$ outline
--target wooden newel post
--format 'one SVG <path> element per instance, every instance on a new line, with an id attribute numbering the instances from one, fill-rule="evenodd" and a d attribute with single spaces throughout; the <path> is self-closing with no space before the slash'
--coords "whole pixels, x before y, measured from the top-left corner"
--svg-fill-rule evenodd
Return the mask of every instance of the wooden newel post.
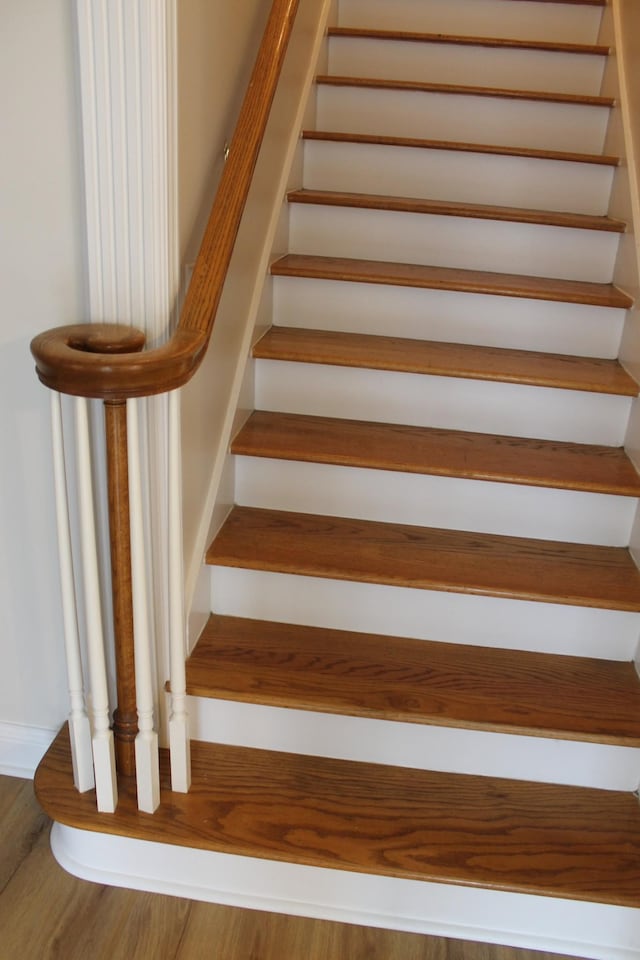
<path id="1" fill-rule="evenodd" d="M 118 703 L 113 720 L 117 770 L 125 776 L 135 776 L 135 740 L 138 730 L 136 703 L 133 609 L 130 534 L 129 475 L 128 469 L 126 400 L 109 401 L 104 402 L 106 438 L 110 542 L 117 696 Z"/>

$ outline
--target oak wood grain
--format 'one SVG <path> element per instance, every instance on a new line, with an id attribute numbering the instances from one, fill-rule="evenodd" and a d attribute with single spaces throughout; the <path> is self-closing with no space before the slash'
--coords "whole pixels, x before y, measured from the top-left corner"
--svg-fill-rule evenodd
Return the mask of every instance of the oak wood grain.
<path id="1" fill-rule="evenodd" d="M 420 288 L 437 289 L 539 300 L 588 304 L 626 309 L 633 305 L 633 299 L 612 284 L 542 278 L 513 274 L 358 259 L 288 254 L 275 261 L 270 268 L 274 276 L 293 276 L 376 284 L 394 285 Z"/>
<path id="2" fill-rule="evenodd" d="M 200 743 L 192 744 L 193 788 L 187 795 L 167 791 L 167 757 L 163 755 L 162 802 L 154 817 L 140 817 L 130 780 L 125 783 L 115 815 L 97 814 L 92 794 L 78 795 L 71 784 L 67 730 L 57 739 L 38 770 L 35 783 L 37 797 L 50 817 L 74 827 L 235 854 L 389 876 L 640 907 L 640 809 L 634 795 L 591 789 L 430 772 Z"/>
<path id="3" fill-rule="evenodd" d="M 126 402 L 111 402 L 104 403 L 105 425 L 105 440 L 107 456 L 108 502 L 111 568 L 111 587 L 114 624 L 114 650 L 116 670 L 117 704 L 113 719 L 114 739 L 118 774 L 135 777 L 135 739 L 138 732 L 138 719 L 136 701 L 132 570 L 131 559 L 131 536 Z"/>
<path id="4" fill-rule="evenodd" d="M 605 6 L 607 1 L 608 0 L 537 0 L 537 2 L 548 3 L 555 3 L 567 5 L 594 6 Z M 522 0 L 515 0 L 515 2 L 522 2 Z M 524 0 L 524 2 L 530 2 L 530 0 Z M 510 0 L 510 2 L 514 2 L 514 0 Z"/>
<path id="5" fill-rule="evenodd" d="M 617 361 L 598 358 L 587 358 L 463 344 L 457 344 L 335 331 L 307 330 L 300 328 L 273 327 L 255 344 L 253 353 L 256 358 L 360 367 L 420 374 L 496 381 L 627 396 L 637 396 L 639 386 Z"/>
<path id="6" fill-rule="evenodd" d="M 631 611 L 640 611 L 640 573 L 626 548 L 596 546 L 423 527 L 235 506 L 208 550 L 206 559 L 209 564 L 326 578 L 401 586 L 413 588 Z"/>
<path id="7" fill-rule="evenodd" d="M 331 26 L 328 31 L 328 36 L 333 38 L 364 39 L 382 40 L 467 46 L 478 46 L 499 49 L 507 49 L 528 50 L 587 55 L 607 56 L 611 50 L 607 45 L 525 40 L 506 38 L 467 36 L 421 32 L 405 30 L 400 31 L 394 30 Z"/>
<path id="8" fill-rule="evenodd" d="M 623 233 L 626 229 L 625 222 L 610 217 L 490 205 L 428 199 L 304 189 L 290 191 L 287 198 L 290 203 L 388 211 L 512 222 L 597 231 Z"/>
<path id="9" fill-rule="evenodd" d="M 212 615 L 187 665 L 187 690 L 192 695 L 360 717 L 634 746 L 640 746 L 640 681 L 632 664 L 575 657 L 453 644 Z"/>
<path id="10" fill-rule="evenodd" d="M 420 149 L 445 150 L 457 152 L 476 153 L 482 155 L 510 156 L 530 159 L 551 160 L 562 162 L 575 162 L 599 165 L 618 166 L 621 160 L 615 156 L 600 154 L 591 154 L 523 147 L 517 147 L 443 140 L 430 140 L 430 139 L 316 130 L 303 130 L 303 140 L 404 147 Z"/>
<path id="11" fill-rule="evenodd" d="M 346 466 L 532 485 L 640 497 L 640 476 L 623 449 L 585 444 L 569 443 L 430 428 L 263 411 L 254 411 L 231 443 L 231 453 L 247 456 L 333 464 Z"/>
<path id="12" fill-rule="evenodd" d="M 408 80 L 396 80 L 328 75 L 319 75 L 315 80 L 321 86 L 355 87 L 363 89 L 390 90 L 470 96 L 479 96 L 506 99 L 524 100 L 605 108 L 611 108 L 615 102 L 614 98 L 594 95 L 555 93 L 556 92 L 521 90 L 502 88 Z"/>
<path id="13" fill-rule="evenodd" d="M 126 960 L 202 960 L 203 950 L 214 949 L 216 957 L 232 960 L 338 960 L 466 960 L 563 960 L 558 956 L 495 945 L 481 945 L 426 936 L 267 913 L 100 885 L 66 875 L 54 859 L 48 844 L 49 820 L 35 801 L 32 782 L 0 776 L 0 864 L 8 864 L 9 851 L 18 851 L 7 885 L 0 884 L 0 925 L 4 955 L 11 960 Z"/>
<path id="14" fill-rule="evenodd" d="M 41 833 L 47 829 L 48 823 L 47 819 L 40 809 L 33 803 L 33 793 L 31 783 L 21 779 L 4 777 L 0 781 L 0 895 L 7 888 L 23 862 L 37 843 Z"/>

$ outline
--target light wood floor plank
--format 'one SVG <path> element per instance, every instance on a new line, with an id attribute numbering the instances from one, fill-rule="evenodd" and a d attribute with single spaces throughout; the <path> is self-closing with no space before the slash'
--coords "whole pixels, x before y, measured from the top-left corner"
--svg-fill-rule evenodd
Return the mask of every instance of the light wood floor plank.
<path id="1" fill-rule="evenodd" d="M 41 833 L 47 829 L 48 820 L 35 802 L 32 785 L 29 781 L 6 777 L 0 779 L 0 823 L 3 827 L 0 831 L 0 893 L 4 890 L 25 858 L 36 844 Z"/>

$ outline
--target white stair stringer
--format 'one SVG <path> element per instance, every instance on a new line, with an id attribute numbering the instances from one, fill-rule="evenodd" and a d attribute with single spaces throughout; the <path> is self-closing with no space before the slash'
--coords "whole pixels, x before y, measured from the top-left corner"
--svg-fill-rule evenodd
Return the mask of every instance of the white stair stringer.
<path id="1" fill-rule="evenodd" d="M 317 95 L 317 125 L 319 129 L 341 132 L 498 144 L 508 146 L 589 153 L 602 153 L 610 112 L 608 107 L 465 94 L 416 91 L 324 84 L 319 87 Z"/>
<path id="2" fill-rule="evenodd" d="M 85 880 L 240 907 L 459 939 L 549 951 L 596 960 L 636 960 L 640 953 L 640 911 L 623 907 L 387 877 L 236 856 L 80 830 L 55 823 L 50 840 L 55 857 L 65 870 Z"/>
<path id="3" fill-rule="evenodd" d="M 462 202 L 526 207 L 534 209 L 604 215 L 607 211 L 615 166 L 608 164 L 542 157 L 517 156 L 461 149 L 446 148 L 447 140 L 439 147 L 420 146 L 417 138 L 413 146 L 308 138 L 304 143 L 304 187 L 314 189 L 393 195 L 401 184 L 404 195 Z"/>
<path id="4" fill-rule="evenodd" d="M 608 283 L 612 280 L 620 233 L 610 231 L 526 223 L 485 218 L 382 210 L 325 204 L 292 203 L 290 211 L 290 252 L 308 255 L 328 256 L 419 264 L 600 283 Z"/>
<path id="5" fill-rule="evenodd" d="M 479 45 L 434 42 L 428 43 L 397 39 L 391 42 L 382 39 L 342 36 L 330 38 L 328 63 L 331 74 L 338 76 L 367 76 L 373 63 L 378 78 L 461 84 L 468 83 L 489 87 L 530 90 L 544 78 L 544 89 L 550 92 L 600 95 L 605 59 L 602 55 L 566 53 Z"/>
<path id="6" fill-rule="evenodd" d="M 235 503 L 245 506 L 464 530 L 511 536 L 561 540 L 569 542 L 627 547 L 638 503 L 637 498 L 488 481 L 315 463 L 237 456 L 235 460 Z"/>
<path id="7" fill-rule="evenodd" d="M 274 316 L 280 326 L 347 332 L 472 344 L 591 357 L 612 358 L 617 356 L 625 315 L 624 309 L 588 305 L 525 299 L 442 290 L 434 290 L 294 277 L 275 277 L 273 286 Z"/>
<path id="8" fill-rule="evenodd" d="M 404 30 L 483 37 L 487 36 L 539 41 L 583 43 L 597 43 L 603 6 L 534 0 L 511 2 L 501 0 L 396 0 L 391 4 L 386 0 L 340 0 L 338 10 L 338 25 L 391 30 Z"/>
<path id="9" fill-rule="evenodd" d="M 255 366 L 256 408 L 273 411 L 422 426 L 552 440 L 623 446 L 632 398 L 579 391 L 448 377 L 274 360 L 257 360 Z"/>

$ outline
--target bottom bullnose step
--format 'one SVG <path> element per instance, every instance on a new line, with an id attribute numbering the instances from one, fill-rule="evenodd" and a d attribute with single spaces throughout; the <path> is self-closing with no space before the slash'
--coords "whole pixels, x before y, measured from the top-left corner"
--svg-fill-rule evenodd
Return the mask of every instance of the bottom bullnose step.
<path id="1" fill-rule="evenodd" d="M 37 771 L 35 786 L 40 803 L 53 821 L 83 830 L 222 853 L 383 876 L 634 907 L 640 907 L 640 808 L 633 794 L 429 772 L 200 743 L 192 744 L 193 787 L 188 795 L 168 791 L 167 758 L 163 753 L 162 802 L 155 816 L 140 815 L 136 807 L 134 780 L 123 780 L 116 814 L 97 814 L 93 792 L 79 795 L 73 786 L 68 736 L 65 728 L 54 743 Z"/>

